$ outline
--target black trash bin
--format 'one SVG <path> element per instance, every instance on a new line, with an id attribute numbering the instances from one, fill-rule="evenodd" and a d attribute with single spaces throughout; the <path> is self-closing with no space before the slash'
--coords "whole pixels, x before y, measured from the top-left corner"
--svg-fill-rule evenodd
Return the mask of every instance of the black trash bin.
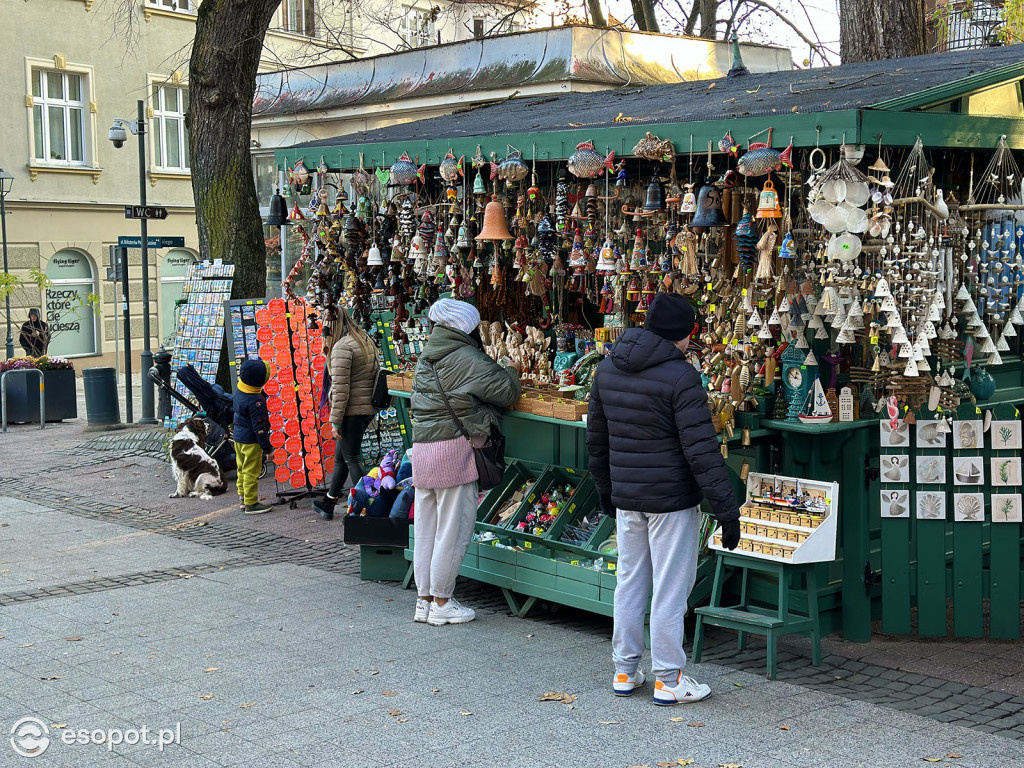
<path id="1" fill-rule="evenodd" d="M 87 419 L 89 425 L 107 425 L 120 423 L 119 399 L 115 368 L 105 367 L 86 368 L 83 372 Z"/>

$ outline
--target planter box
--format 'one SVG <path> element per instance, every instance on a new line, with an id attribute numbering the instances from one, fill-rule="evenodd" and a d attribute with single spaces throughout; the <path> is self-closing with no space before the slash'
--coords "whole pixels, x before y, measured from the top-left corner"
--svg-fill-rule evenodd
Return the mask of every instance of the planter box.
<path id="1" fill-rule="evenodd" d="M 74 370 L 61 369 L 43 371 L 46 400 L 45 405 L 47 423 L 77 418 L 77 396 Z M 38 375 L 34 373 L 12 373 L 6 377 L 7 393 L 7 411 L 9 423 L 24 423 L 39 422 L 39 406 Z"/>

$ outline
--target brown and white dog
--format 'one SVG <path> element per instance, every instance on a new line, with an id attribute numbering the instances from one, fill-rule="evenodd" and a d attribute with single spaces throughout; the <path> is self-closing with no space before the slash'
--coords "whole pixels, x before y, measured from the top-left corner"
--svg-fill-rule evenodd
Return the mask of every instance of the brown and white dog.
<path id="1" fill-rule="evenodd" d="M 207 500 L 226 491 L 226 485 L 221 470 L 216 462 L 205 450 L 207 427 L 202 418 L 193 417 L 186 420 L 171 442 L 170 458 L 177 487 L 175 492 L 170 494 L 169 498 L 177 498 L 189 496 Z"/>

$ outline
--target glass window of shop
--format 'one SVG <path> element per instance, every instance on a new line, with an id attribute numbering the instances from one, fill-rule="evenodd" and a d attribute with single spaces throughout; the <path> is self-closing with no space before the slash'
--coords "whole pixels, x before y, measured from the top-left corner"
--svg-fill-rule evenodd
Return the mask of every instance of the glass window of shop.
<path id="1" fill-rule="evenodd" d="M 182 296 L 186 277 L 190 267 L 196 262 L 196 256 L 189 251 L 181 249 L 171 249 L 166 252 L 161 261 L 159 275 L 160 329 L 160 337 L 172 344 L 177 330 L 177 302 Z"/>
<path id="2" fill-rule="evenodd" d="M 90 300 L 96 292 L 95 270 L 90 258 L 82 252 L 65 249 L 55 253 L 46 266 L 46 276 L 51 283 L 45 293 L 45 308 L 46 320 L 50 326 L 51 340 L 48 350 L 49 355 L 70 356 L 94 355 L 97 351 L 96 333 L 97 323 L 96 312 Z"/>

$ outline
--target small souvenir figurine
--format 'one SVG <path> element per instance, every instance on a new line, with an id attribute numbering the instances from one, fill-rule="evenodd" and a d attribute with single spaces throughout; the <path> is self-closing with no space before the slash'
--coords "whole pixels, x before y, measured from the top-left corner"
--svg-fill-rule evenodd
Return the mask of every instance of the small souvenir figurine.
<path id="1" fill-rule="evenodd" d="M 626 160 L 621 158 L 615 167 L 616 172 L 615 187 L 623 187 L 627 185 L 628 178 L 626 168 Z"/>
<path id="2" fill-rule="evenodd" d="M 614 150 L 606 157 L 597 152 L 592 141 L 585 141 L 578 144 L 575 151 L 568 159 L 568 168 L 571 173 L 579 178 L 593 178 L 608 170 L 612 170 L 614 163 Z"/>
<path id="3" fill-rule="evenodd" d="M 423 182 L 426 165 L 425 164 L 417 168 L 407 154 L 402 154 L 399 158 L 390 168 L 390 179 L 393 184 L 405 186 L 410 185 L 418 180 Z"/>
<path id="4" fill-rule="evenodd" d="M 464 157 L 462 157 L 457 160 L 451 150 L 449 150 L 439 165 L 439 172 L 442 179 L 449 184 L 454 183 L 458 177 L 464 175 L 463 169 Z"/>

